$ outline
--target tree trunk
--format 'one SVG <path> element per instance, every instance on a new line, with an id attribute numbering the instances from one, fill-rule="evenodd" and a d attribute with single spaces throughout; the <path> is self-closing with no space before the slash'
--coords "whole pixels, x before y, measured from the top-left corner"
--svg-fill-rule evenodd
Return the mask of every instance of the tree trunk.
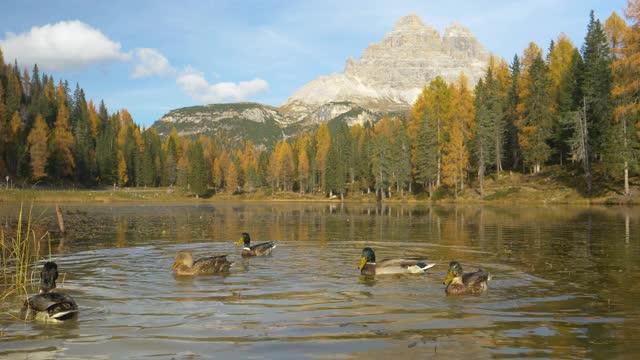
<path id="1" fill-rule="evenodd" d="M 627 127 L 626 118 L 621 121 L 623 121 L 623 125 L 624 147 L 624 155 L 625 159 L 624 164 L 624 193 L 625 197 L 630 195 L 629 183 L 628 166 L 628 162 L 626 158 L 627 154 L 627 148 L 628 144 L 627 135 Z"/>
<path id="2" fill-rule="evenodd" d="M 629 196 L 630 195 L 629 182 L 629 178 L 628 163 L 626 160 L 624 163 L 624 194 L 625 196 Z"/>

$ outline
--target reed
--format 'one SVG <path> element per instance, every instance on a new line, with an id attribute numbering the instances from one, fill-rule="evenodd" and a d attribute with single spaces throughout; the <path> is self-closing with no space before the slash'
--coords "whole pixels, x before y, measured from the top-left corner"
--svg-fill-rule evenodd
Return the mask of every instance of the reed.
<path id="1" fill-rule="evenodd" d="M 40 248 L 41 240 L 48 236 L 49 247 L 48 245 L 49 258 L 51 254 L 50 237 L 46 231 L 42 237 L 38 238 L 34 229 L 34 225 L 38 222 L 42 220 L 42 214 L 34 218 L 32 202 L 27 212 L 22 202 L 17 217 L 17 222 L 15 230 L 0 228 L 0 266 L 2 273 L 0 278 L 2 281 L 0 288 L 0 300 L 3 300 L 12 294 L 27 295 L 28 289 L 28 285 L 34 283 L 36 278 L 35 266 L 40 256 Z"/>

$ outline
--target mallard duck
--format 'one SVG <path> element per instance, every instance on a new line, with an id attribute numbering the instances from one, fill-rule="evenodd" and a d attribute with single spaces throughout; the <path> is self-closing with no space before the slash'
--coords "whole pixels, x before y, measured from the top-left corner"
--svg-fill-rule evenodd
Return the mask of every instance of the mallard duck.
<path id="1" fill-rule="evenodd" d="M 385 259 L 377 262 L 373 249 L 369 247 L 365 247 L 362 251 L 362 258 L 359 267 L 361 274 L 365 275 L 384 274 L 412 274 L 425 273 L 427 269 L 432 267 L 436 264 L 427 264 L 423 258 Z"/>
<path id="2" fill-rule="evenodd" d="M 443 283 L 446 286 L 445 291 L 447 295 L 479 294 L 487 290 L 488 286 L 487 282 L 491 279 L 490 274 L 486 271 L 480 269 L 475 272 L 467 273 L 465 274 L 461 265 L 456 261 L 450 261 L 447 276 Z"/>
<path id="3" fill-rule="evenodd" d="M 226 259 L 227 255 L 223 255 L 219 256 L 202 258 L 194 261 L 191 253 L 187 251 L 180 251 L 177 255 L 174 263 L 171 269 L 176 270 L 177 275 L 199 275 L 210 274 L 229 271 L 230 266 L 234 264 Z"/>
<path id="4" fill-rule="evenodd" d="M 56 286 L 56 280 L 58 276 L 57 265 L 55 262 L 46 262 L 40 275 L 41 280 L 39 293 L 28 298 L 24 303 L 22 311 L 22 316 L 27 320 L 38 320 L 48 322 L 62 322 L 74 318 L 78 311 L 77 305 L 73 298 L 69 295 L 52 291 Z"/>
<path id="5" fill-rule="evenodd" d="M 273 249 L 276 248 L 275 242 L 271 241 L 258 244 L 251 246 L 250 243 L 251 239 L 248 233 L 244 232 L 241 238 L 237 241 L 236 245 L 243 245 L 243 250 L 241 254 L 243 257 L 256 256 L 263 256 L 270 255 Z"/>

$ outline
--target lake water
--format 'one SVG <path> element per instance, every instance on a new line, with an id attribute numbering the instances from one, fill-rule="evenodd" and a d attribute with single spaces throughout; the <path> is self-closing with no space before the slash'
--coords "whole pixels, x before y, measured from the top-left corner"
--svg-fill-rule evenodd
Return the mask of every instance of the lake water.
<path id="1" fill-rule="evenodd" d="M 7 298 L 0 307 L 0 358 L 138 358 L 301 359 L 402 358 L 406 359 L 443 358 L 630 358 L 640 353 L 640 210 L 632 208 L 433 206 L 281 203 L 273 204 L 222 204 L 62 205 L 68 234 L 59 235 L 52 205 L 36 207 L 45 214 L 35 232 L 52 231 L 51 256 L 65 276 L 58 289 L 73 295 L 81 308 L 78 320 L 60 325 L 18 321 L 21 298 Z M 363 277 L 357 271 L 362 247 L 373 246 L 378 258 L 425 255 L 437 264 L 427 275 Z M 489 292 L 483 296 L 445 297 L 443 282 L 450 259 L 456 259 L 469 271 L 482 267 L 492 273 Z M 196 257 L 228 253 L 235 263 L 229 274 L 178 278 L 170 269 L 177 251 L 190 249 Z M 251 233 L 253 241 L 275 240 L 279 243 L 271 257 L 241 259 L 235 243 L 243 230 Z M 4 226 L 15 224 L 18 204 L 0 203 L 0 223 Z M 42 252 L 49 252 L 43 239 Z"/>

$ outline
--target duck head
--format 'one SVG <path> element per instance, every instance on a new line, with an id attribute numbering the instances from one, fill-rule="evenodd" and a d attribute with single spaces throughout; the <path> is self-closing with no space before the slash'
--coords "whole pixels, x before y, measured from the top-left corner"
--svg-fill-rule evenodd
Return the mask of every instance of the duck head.
<path id="1" fill-rule="evenodd" d="M 362 256 L 361 261 L 359 267 L 360 271 L 367 263 L 376 263 L 375 254 L 373 250 L 373 249 L 369 247 L 365 247 L 362 251 Z"/>
<path id="2" fill-rule="evenodd" d="M 40 295 L 48 292 L 55 288 L 56 288 L 56 280 L 58 276 L 57 265 L 55 262 L 46 262 L 41 272 L 40 277 Z"/>
<path id="3" fill-rule="evenodd" d="M 236 243 L 236 245 L 242 245 L 247 248 L 250 247 L 250 237 L 248 233 L 244 232 L 243 231 L 242 236 Z"/>
<path id="4" fill-rule="evenodd" d="M 449 263 L 449 267 L 448 271 L 447 276 L 443 282 L 444 285 L 448 285 L 453 279 L 458 277 L 462 277 L 464 273 L 462 267 L 459 262 L 458 262 L 454 260 Z"/>
<path id="5" fill-rule="evenodd" d="M 181 266 L 185 266 L 190 269 L 193 265 L 193 258 L 191 253 L 187 251 L 180 251 L 177 255 L 174 263 L 172 267 L 173 271 L 177 269 Z"/>

